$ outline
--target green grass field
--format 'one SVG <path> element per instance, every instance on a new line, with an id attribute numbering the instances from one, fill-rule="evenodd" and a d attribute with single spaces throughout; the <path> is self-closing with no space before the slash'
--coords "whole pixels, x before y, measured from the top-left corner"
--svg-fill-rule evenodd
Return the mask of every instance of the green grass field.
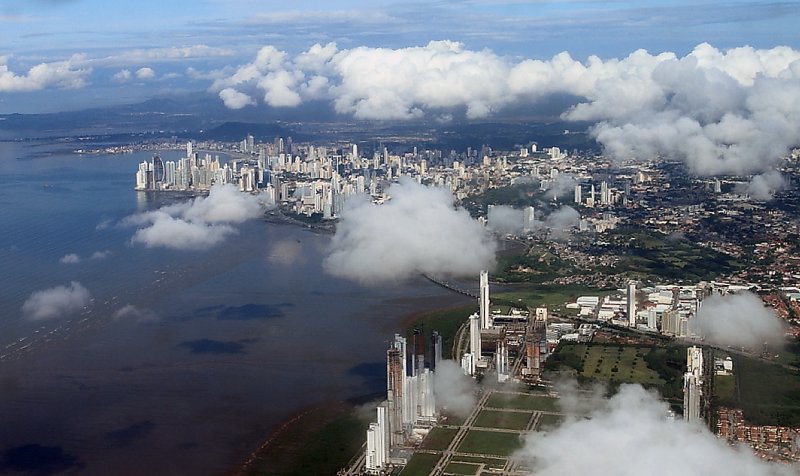
<path id="1" fill-rule="evenodd" d="M 535 430 L 538 431 L 546 431 L 554 428 L 558 426 L 564 419 L 564 417 L 560 415 L 548 414 L 540 414 Z"/>
<path id="2" fill-rule="evenodd" d="M 738 372 L 741 398 L 740 405 L 747 420 L 755 424 L 790 426 L 800 426 L 800 373 L 775 365 L 757 360 L 736 356 L 734 360 L 734 373 Z"/>
<path id="3" fill-rule="evenodd" d="M 476 474 L 480 467 L 478 464 L 471 463 L 455 462 L 450 462 L 445 469 L 445 474 L 462 475 L 471 476 Z"/>
<path id="4" fill-rule="evenodd" d="M 736 406 L 735 385 L 735 377 L 732 375 L 727 376 L 721 375 L 714 375 L 714 394 L 717 404 L 724 406 Z"/>
<path id="5" fill-rule="evenodd" d="M 483 410 L 476 419 L 473 426 L 481 427 L 520 430 L 524 430 L 526 428 L 532 413 L 509 412 L 501 411 Z"/>
<path id="6" fill-rule="evenodd" d="M 513 394 L 493 393 L 489 398 L 486 404 L 487 407 L 536 411 L 557 412 L 556 399 L 551 397 L 529 395 Z"/>
<path id="7" fill-rule="evenodd" d="M 466 453 L 507 456 L 521 447 L 520 435 L 516 433 L 495 432 L 476 430 L 470 430 L 465 437 L 459 446 L 458 451 Z"/>
<path id="8" fill-rule="evenodd" d="M 471 463 L 484 464 L 486 469 L 492 469 L 496 470 L 501 469 L 505 466 L 506 460 L 501 458 L 480 457 L 474 456 L 454 455 L 452 459 L 453 462 L 462 462 Z"/>
<path id="9" fill-rule="evenodd" d="M 415 453 L 400 473 L 400 476 L 428 476 L 438 462 L 441 456 L 439 454 L 419 453 Z"/>
<path id="10" fill-rule="evenodd" d="M 441 451 L 446 449 L 455 436 L 458 430 L 449 428 L 437 427 L 431 430 L 424 440 L 421 446 L 423 449 L 436 450 Z"/>

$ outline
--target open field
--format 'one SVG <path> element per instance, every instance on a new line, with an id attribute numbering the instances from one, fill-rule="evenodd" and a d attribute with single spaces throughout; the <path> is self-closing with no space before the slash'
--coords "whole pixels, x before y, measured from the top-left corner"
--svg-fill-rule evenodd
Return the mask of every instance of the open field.
<path id="1" fill-rule="evenodd" d="M 763 424 L 800 427 L 800 372 L 790 370 L 780 366 L 752 359 L 735 356 L 734 361 L 734 374 L 738 373 L 739 394 L 741 398 L 739 403 L 747 420 L 755 424 Z"/>
<path id="2" fill-rule="evenodd" d="M 459 446 L 458 451 L 466 453 L 495 455 L 502 456 L 507 456 L 521 447 L 520 436 L 518 433 L 511 433 L 487 431 L 475 430 L 470 430 Z"/>
<path id="3" fill-rule="evenodd" d="M 722 406 L 734 407 L 737 405 L 735 391 L 735 378 L 732 374 L 727 376 L 721 375 L 714 375 L 714 395 L 716 398 L 716 403 Z"/>
<path id="4" fill-rule="evenodd" d="M 455 462 L 451 462 L 446 466 L 445 470 L 445 474 L 462 475 L 471 476 L 476 474 L 480 467 L 480 465 L 472 463 Z"/>
<path id="5" fill-rule="evenodd" d="M 575 301 L 579 296 L 588 295 L 604 296 L 614 291 L 608 290 L 600 290 L 577 285 L 535 285 L 517 284 L 510 291 L 495 293 L 491 296 L 494 301 L 501 301 L 523 307 L 527 306 L 531 307 L 546 306 L 553 312 L 565 314 L 576 314 L 577 310 L 569 310 L 565 308 L 565 303 Z"/>
<path id="6" fill-rule="evenodd" d="M 525 430 L 532 414 L 527 412 L 507 412 L 501 411 L 483 410 L 478 416 L 473 425 L 477 427 L 482 427 L 517 430 Z"/>
<path id="7" fill-rule="evenodd" d="M 441 457 L 439 454 L 419 453 L 415 453 L 400 473 L 401 476 L 428 476 L 435 466 Z"/>
<path id="8" fill-rule="evenodd" d="M 613 385 L 624 383 L 637 383 L 647 387 L 657 388 L 666 399 L 682 399 L 682 377 L 685 365 L 685 348 L 681 346 L 659 347 L 599 344 L 560 344 L 555 353 L 546 363 L 546 368 L 550 370 L 573 369 L 578 377 L 608 381 Z"/>
<path id="9" fill-rule="evenodd" d="M 560 424 L 564 419 L 563 415 L 545 414 L 541 414 L 537 423 L 535 430 L 538 431 L 546 431 L 554 428 Z"/>
<path id="10" fill-rule="evenodd" d="M 432 429 L 426 437 L 421 446 L 421 448 L 425 449 L 442 451 L 446 449 L 455 436 L 458 430 L 449 428 L 437 427 Z"/>
<path id="11" fill-rule="evenodd" d="M 557 412 L 556 399 L 552 397 L 518 394 L 510 394 L 494 393 L 489 398 L 486 404 L 487 407 L 496 408 L 505 408 L 521 410 L 541 411 L 552 412 Z"/>

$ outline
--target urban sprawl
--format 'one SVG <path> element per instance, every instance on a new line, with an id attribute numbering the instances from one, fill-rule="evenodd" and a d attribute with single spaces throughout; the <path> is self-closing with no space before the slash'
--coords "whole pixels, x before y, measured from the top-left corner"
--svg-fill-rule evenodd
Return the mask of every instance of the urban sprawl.
<path id="1" fill-rule="evenodd" d="M 411 146 L 399 154 L 379 146 L 365 154 L 358 144 L 300 145 L 282 137 L 262 144 L 249 135 L 239 143 L 192 142 L 147 145 L 154 150 L 185 148 L 185 158 L 165 162 L 157 155 L 139 165 L 135 181 L 136 191 L 206 191 L 214 184 L 235 184 L 241 192 L 258 194 L 284 218 L 314 227 L 334 223 L 349 197 L 368 193 L 376 205 L 391 199 L 388 185 L 404 177 L 422 184 L 446 188 L 485 225 L 509 242 L 538 242 L 542 250 L 585 272 L 550 277 L 544 285 L 581 285 L 611 291 L 589 295 L 552 307 L 489 301 L 489 273 L 480 273 L 476 313 L 466 316 L 451 349 L 442 350 L 442 335 L 417 332 L 409 339 L 397 334 L 387 350 L 387 399 L 379 405 L 362 454 L 343 474 L 387 474 L 407 464 L 434 428 L 453 432 L 448 445 L 432 452 L 440 455 L 431 474 L 443 474 L 448 464 L 474 465 L 487 473 L 524 474 L 525 468 L 501 454 L 479 455 L 461 451 L 472 433 L 484 431 L 478 414 L 503 412 L 491 403 L 507 392 L 501 385 L 484 390 L 476 408 L 461 424 L 448 423 L 446 409 L 438 407 L 432 380 L 446 353 L 459 363 L 464 374 L 485 381 L 510 382 L 554 396 L 544 373 L 549 359 L 565 344 L 648 345 L 664 336 L 685 343 L 682 418 L 709 423 L 720 438 L 748 443 L 765 459 L 800 462 L 800 428 L 748 424 L 737 408 L 711 407 L 712 379 L 736 375 L 732 357 L 738 354 L 769 360 L 777 350 L 769 348 L 715 348 L 706 344 L 693 322 L 705 299 L 715 295 L 754 291 L 787 325 L 787 336 L 797 338 L 800 313 L 800 223 L 793 207 L 750 194 L 747 185 L 751 177 L 693 177 L 678 163 L 666 161 L 615 163 L 601 155 L 528 143 L 513 151 L 496 151 L 487 146 L 463 151 L 421 150 Z M 603 233 L 623 227 L 635 227 L 667 237 L 691 237 L 693 244 L 747 264 L 705 280 L 660 280 L 623 273 L 590 271 L 612 269 L 630 244 Z M 492 190 L 524 184 L 524 191 L 546 197 L 546 210 L 568 205 L 580 216 L 556 229 L 544 227 L 545 212 L 530 205 L 519 207 L 518 226 L 498 225 L 502 203 L 469 201 Z M 530 411 L 517 429 L 493 430 L 521 434 L 536 429 L 552 412 Z M 792 178 L 800 156 L 797 149 L 781 163 L 781 172 Z M 521 264 L 507 271 L 521 280 L 536 270 Z M 443 285 L 452 286 L 438 277 L 429 277 Z M 221 164 L 219 153 L 232 158 Z M 546 239 L 557 232 L 563 239 Z"/>

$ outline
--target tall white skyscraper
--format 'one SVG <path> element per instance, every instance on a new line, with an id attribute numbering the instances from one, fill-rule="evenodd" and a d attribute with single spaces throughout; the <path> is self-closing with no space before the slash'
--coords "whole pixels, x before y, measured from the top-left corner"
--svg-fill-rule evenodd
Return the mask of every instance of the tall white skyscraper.
<path id="1" fill-rule="evenodd" d="M 574 203 L 577 204 L 581 204 L 582 200 L 582 192 L 581 185 L 579 184 L 575 186 L 574 193 Z"/>
<path id="2" fill-rule="evenodd" d="M 632 281 L 628 283 L 627 294 L 627 311 L 629 323 L 629 327 L 636 327 L 636 283 Z"/>
<path id="3" fill-rule="evenodd" d="M 493 321 L 490 310 L 489 288 L 488 271 L 480 271 L 479 309 L 481 325 L 481 329 L 490 329 L 493 325 Z"/>
<path id="4" fill-rule="evenodd" d="M 470 350 L 471 360 L 468 371 L 469 375 L 475 375 L 475 367 L 481 355 L 481 336 L 479 318 L 478 313 L 474 313 L 469 317 L 470 333 Z"/>
<path id="5" fill-rule="evenodd" d="M 535 214 L 535 210 L 533 206 L 528 206 L 523 209 L 523 232 L 527 233 L 531 232 L 534 228 Z"/>

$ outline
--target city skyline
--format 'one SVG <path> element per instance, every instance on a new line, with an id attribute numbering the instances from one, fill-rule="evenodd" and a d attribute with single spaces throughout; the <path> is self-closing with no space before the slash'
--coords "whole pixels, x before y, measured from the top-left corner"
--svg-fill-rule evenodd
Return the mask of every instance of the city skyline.
<path id="1" fill-rule="evenodd" d="M 791 27 L 800 12 L 797 2 L 730 2 L 725 4 L 673 1 L 654 6 L 641 2 L 606 3 L 566 1 L 517 2 L 509 1 L 436 2 L 384 2 L 340 1 L 321 6 L 304 1 L 287 8 L 270 3 L 248 1 L 152 2 L 107 5 L 93 0 L 41 0 L 32 2 L 10 1 L 0 8 L 3 44 L 7 45 L 0 61 L 0 113 L 50 112 L 141 101 L 154 96 L 207 91 L 212 98 L 224 88 L 215 83 L 230 77 L 243 65 L 249 65 L 266 46 L 293 58 L 318 46 L 343 53 L 367 49 L 379 54 L 424 49 L 430 44 L 455 44 L 472 59 L 489 58 L 512 66 L 527 60 L 547 60 L 564 51 L 583 65 L 594 55 L 606 61 L 625 58 L 641 48 L 654 55 L 670 51 L 680 59 L 705 42 L 722 51 L 745 46 L 766 50 L 781 46 L 797 48 L 800 41 Z M 254 103 L 230 92 L 220 99 L 229 104 Z M 284 99 L 266 102 L 268 107 L 290 107 L 294 101 Z M 355 112 L 337 108 L 345 119 Z M 470 106 L 469 101 L 458 101 L 456 105 Z M 491 103 L 491 113 L 497 112 L 497 104 Z"/>

